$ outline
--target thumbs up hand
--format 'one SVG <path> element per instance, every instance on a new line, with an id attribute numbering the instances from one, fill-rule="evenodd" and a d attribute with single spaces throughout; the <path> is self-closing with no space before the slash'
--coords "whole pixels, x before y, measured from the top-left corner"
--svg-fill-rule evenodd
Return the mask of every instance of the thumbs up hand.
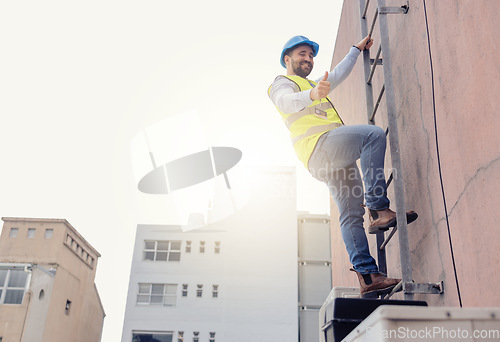
<path id="1" fill-rule="evenodd" d="M 323 98 L 326 98 L 330 91 L 330 84 L 327 80 L 329 73 L 325 71 L 325 74 L 322 80 L 311 90 L 310 95 L 311 100 L 319 100 Z"/>

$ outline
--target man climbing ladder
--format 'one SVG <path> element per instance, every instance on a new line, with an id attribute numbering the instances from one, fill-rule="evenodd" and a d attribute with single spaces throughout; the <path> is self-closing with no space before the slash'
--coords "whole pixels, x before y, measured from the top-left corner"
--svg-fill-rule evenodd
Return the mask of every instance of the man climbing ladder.
<path id="1" fill-rule="evenodd" d="M 327 95 L 350 74 L 361 51 L 372 46 L 373 40 L 368 36 L 352 47 L 346 56 L 331 72 L 326 72 L 317 82 L 307 79 L 314 66 L 313 58 L 318 54 L 319 45 L 303 36 L 294 36 L 283 47 L 280 63 L 287 70 L 287 74 L 276 78 L 268 91 L 269 96 L 277 108 L 289 130 L 295 151 L 299 159 L 315 178 L 326 183 L 338 207 L 341 232 L 349 257 L 358 278 L 362 295 L 389 293 L 400 280 L 387 277 L 379 272 L 376 262 L 370 254 L 368 243 L 363 225 L 364 206 L 368 207 L 370 222 L 368 232 L 373 234 L 385 231 L 396 225 L 396 213 L 390 209 L 384 173 L 384 163 L 386 144 L 385 132 L 381 128 L 371 125 L 345 125 Z M 413 222 L 418 216 L 415 212 L 411 211 L 406 214 L 408 223 Z M 360 159 L 361 175 L 356 163 Z"/>

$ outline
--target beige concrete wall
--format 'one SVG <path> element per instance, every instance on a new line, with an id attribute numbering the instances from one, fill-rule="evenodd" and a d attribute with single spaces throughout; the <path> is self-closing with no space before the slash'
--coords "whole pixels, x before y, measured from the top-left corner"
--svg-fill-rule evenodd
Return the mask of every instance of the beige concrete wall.
<path id="1" fill-rule="evenodd" d="M 55 275 L 52 273 L 38 266 L 32 266 L 32 271 L 29 290 L 29 298 L 30 300 L 26 315 L 26 321 L 24 326 L 23 341 L 38 342 L 43 342 L 43 333 L 47 320 L 47 314 L 52 296 L 52 292 Z"/>
<path id="2" fill-rule="evenodd" d="M 72 341 L 79 342 L 90 341 L 99 342 L 104 316 L 97 293 L 93 285 L 93 279 L 78 278 L 69 270 L 59 267 L 55 281 L 50 305 L 44 332 L 43 341 Z M 68 314 L 66 314 L 65 307 L 67 299 L 71 301 L 71 307 Z"/>
<path id="3" fill-rule="evenodd" d="M 4 304 L 0 306 L 0 335 L 3 339 L 3 341 L 19 341 L 19 338 L 22 334 L 24 326 L 26 315 L 27 310 L 30 300 L 30 295 L 25 295 L 22 305 Z"/>
<path id="4" fill-rule="evenodd" d="M 499 106 L 500 70 L 494 48 L 500 40 L 495 30 L 494 14 L 500 10 L 500 2 L 486 0 L 474 1 L 443 0 L 426 2 L 427 12 L 423 0 L 409 0 L 410 9 L 407 15 L 389 15 L 390 42 L 396 104 L 407 208 L 419 212 L 419 219 L 408 227 L 414 280 L 418 282 L 445 281 L 445 294 L 439 295 L 415 296 L 434 305 L 459 305 L 459 293 L 463 306 L 500 306 L 500 295 L 493 285 L 500 280 L 500 274 L 493 269 L 500 263 L 500 239 L 496 233 L 495 215 L 500 189 L 500 183 L 494 176 L 500 174 L 500 139 L 497 131 L 500 126 L 500 120 L 495 107 Z M 363 65 L 363 59 L 361 55 L 351 76 L 333 92 L 334 103 L 347 124 L 367 123 Z M 361 39 L 360 5 L 358 0 L 349 0 L 344 3 L 332 64 L 336 65 L 345 55 L 350 47 Z M 358 285 L 354 275 L 347 271 L 350 265 L 340 235 L 336 208 L 332 207 L 333 286 Z M 400 276 L 398 243 L 396 238 L 390 244 L 388 251 L 388 273 L 392 276 Z M 383 69 L 378 67 L 373 84 L 375 100 L 383 82 Z M 387 128 L 385 99 L 375 121 L 380 127 Z M 377 23 L 371 57 L 374 59 L 380 40 Z M 370 26 L 377 0 L 371 0 L 368 21 Z M 387 6 L 401 6 L 405 1 L 386 0 Z M 441 165 L 444 194 L 441 190 L 438 157 Z M 430 54 L 426 27 L 426 12 L 429 26 Z M 433 103 L 432 76 L 434 76 L 435 120 Z M 452 261 L 452 251 L 455 259 L 457 284 Z M 375 244 L 374 237 L 370 237 L 372 251 Z M 385 168 L 390 169 L 390 155 Z"/>
<path id="5" fill-rule="evenodd" d="M 11 339 L 19 340 L 22 330 L 28 331 L 26 340 L 32 341 L 31 336 L 39 335 L 41 341 L 61 342 L 66 341 L 73 341 L 77 342 L 90 341 L 99 342 L 105 314 L 96 289 L 94 283 L 97 261 L 100 255 L 66 220 L 52 219 L 3 218 L 4 224 L 0 238 L 0 262 L 9 263 L 31 263 L 39 265 L 46 269 L 54 268 L 56 271 L 52 281 L 41 283 L 39 277 L 35 277 L 36 266 L 29 288 L 22 305 L 0 306 L 0 322 L 8 322 L 4 327 L 0 326 L 0 335 L 7 329 L 14 331 Z M 9 237 L 11 228 L 18 228 L 18 234 L 16 238 Z M 27 235 L 29 227 L 36 229 L 34 237 L 29 239 Z M 45 238 L 45 229 L 53 229 L 53 234 L 50 239 Z M 71 301 L 71 308 L 68 315 L 65 311 L 66 300 Z M 39 299 L 39 293 L 41 289 L 45 289 L 45 296 L 42 303 Z M 43 324 L 34 316 L 40 316 L 42 310 L 45 315 Z M 24 322 L 24 316 L 28 324 L 18 327 L 18 322 Z M 2 336 L 6 339 L 9 333 Z"/>

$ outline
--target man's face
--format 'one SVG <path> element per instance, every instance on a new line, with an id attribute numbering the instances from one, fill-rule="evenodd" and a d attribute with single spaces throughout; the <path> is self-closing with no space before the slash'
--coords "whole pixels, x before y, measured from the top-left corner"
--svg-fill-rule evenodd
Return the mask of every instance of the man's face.
<path id="1" fill-rule="evenodd" d="M 285 56 L 285 62 L 287 66 L 287 70 L 292 71 L 296 75 L 305 78 L 310 74 L 313 68 L 314 63 L 313 58 L 314 53 L 312 49 L 309 45 L 303 45 L 298 47 L 293 50 L 290 56 Z"/>

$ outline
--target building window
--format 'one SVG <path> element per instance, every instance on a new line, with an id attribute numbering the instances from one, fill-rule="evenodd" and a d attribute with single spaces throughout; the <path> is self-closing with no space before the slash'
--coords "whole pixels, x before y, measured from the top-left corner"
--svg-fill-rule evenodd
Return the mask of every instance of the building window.
<path id="1" fill-rule="evenodd" d="M 200 253 L 205 253 L 205 241 L 200 241 Z"/>
<path id="2" fill-rule="evenodd" d="M 139 290 L 137 298 L 137 304 L 144 305 L 156 305 L 171 306 L 175 306 L 176 300 L 177 284 L 159 284 L 139 283 Z"/>
<path id="3" fill-rule="evenodd" d="M 36 229 L 34 228 L 29 228 L 27 234 L 27 238 L 34 238 L 35 236 Z"/>
<path id="4" fill-rule="evenodd" d="M 144 260 L 163 261 L 180 261 L 180 257 L 181 251 L 180 252 L 181 245 L 181 241 L 145 241 L 144 256 Z"/>
<path id="5" fill-rule="evenodd" d="M 219 285 L 213 285 L 213 289 L 212 294 L 213 298 L 217 298 L 218 296 L 218 289 Z"/>
<path id="6" fill-rule="evenodd" d="M 191 241 L 186 241 L 186 247 L 185 252 L 187 253 L 191 253 Z"/>
<path id="7" fill-rule="evenodd" d="M 220 254 L 220 250 L 221 246 L 220 248 L 221 243 L 220 241 L 216 241 L 215 244 L 215 250 L 214 250 L 216 254 Z"/>
<path id="8" fill-rule="evenodd" d="M 134 331 L 133 334 L 132 338 L 132 342 L 153 342 L 151 341 L 160 342 L 172 342 L 173 338 L 173 332 L 138 332 Z"/>
<path id="9" fill-rule="evenodd" d="M 54 230 L 52 229 L 46 229 L 45 232 L 44 236 L 46 240 L 47 239 L 51 239 L 53 235 Z"/>
<path id="10" fill-rule="evenodd" d="M 11 228 L 9 235 L 10 238 L 16 238 L 18 235 L 19 229 L 17 228 Z"/>
<path id="11" fill-rule="evenodd" d="M 197 286 L 197 297 L 202 297 L 203 289 L 203 285 L 199 284 Z"/>
<path id="12" fill-rule="evenodd" d="M 213 332 L 210 332 L 209 335 L 209 342 L 215 342 L 215 334 L 217 333 Z"/>
<path id="13" fill-rule="evenodd" d="M 199 342 L 199 332 L 193 332 L 193 342 Z"/>
<path id="14" fill-rule="evenodd" d="M 29 274 L 22 269 L 0 269 L 0 304 L 22 304 L 24 295 L 27 289 L 28 283 L 28 278 Z"/>
<path id="15" fill-rule="evenodd" d="M 183 331 L 179 331 L 178 334 L 178 340 L 176 341 L 180 342 L 183 342 L 184 340 L 184 333 Z"/>
<path id="16" fill-rule="evenodd" d="M 182 291 L 182 295 L 183 297 L 187 297 L 188 293 L 188 284 L 183 284 L 182 287 L 183 287 Z"/>

